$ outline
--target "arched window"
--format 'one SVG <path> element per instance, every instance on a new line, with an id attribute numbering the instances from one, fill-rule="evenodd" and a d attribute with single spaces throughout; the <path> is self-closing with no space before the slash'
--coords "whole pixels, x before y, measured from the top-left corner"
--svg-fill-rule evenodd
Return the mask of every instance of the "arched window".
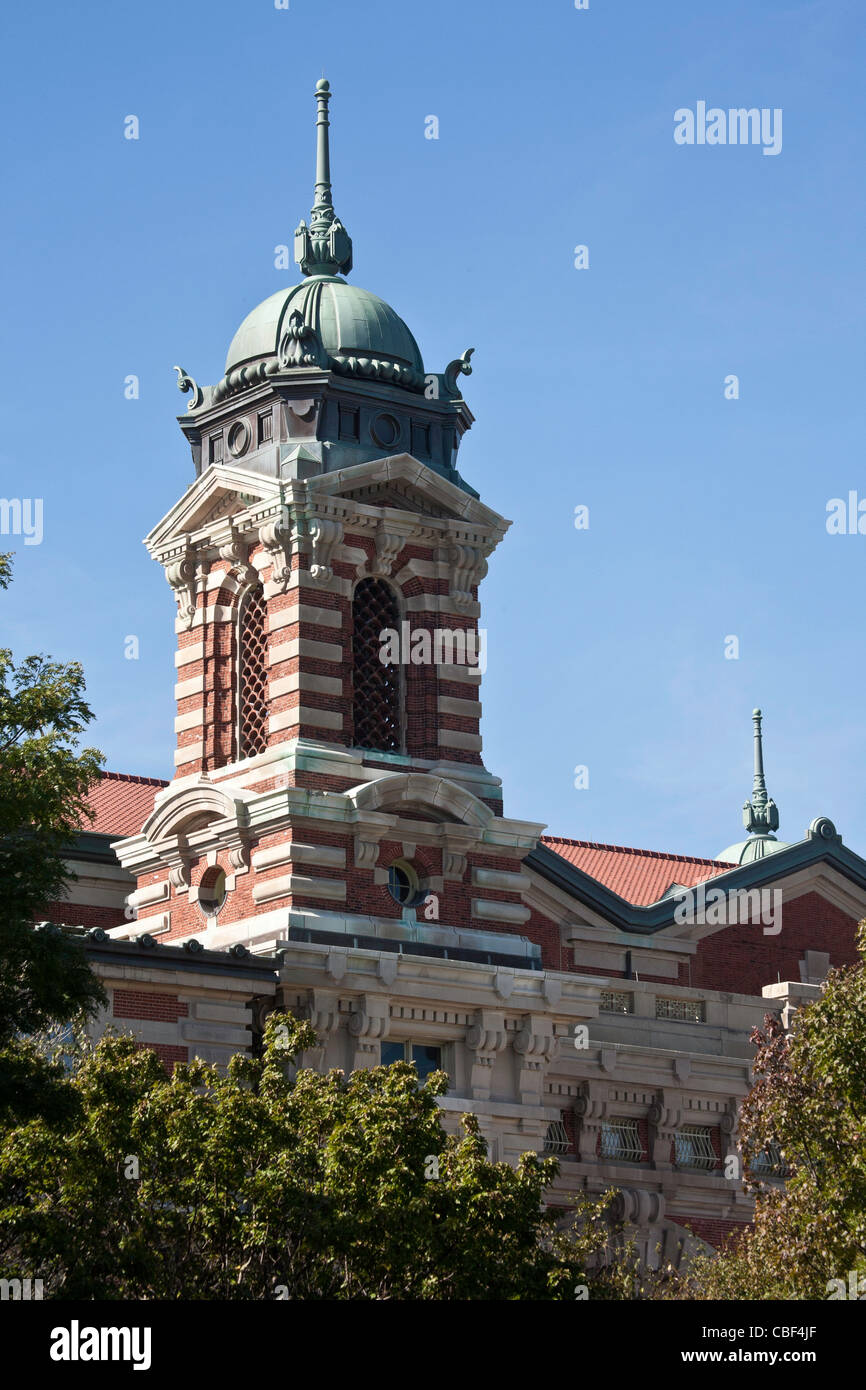
<path id="1" fill-rule="evenodd" d="M 263 752 L 267 749 L 267 671 L 266 606 L 261 585 L 249 589 L 242 598 L 239 617 L 238 646 L 238 755 L 241 760 Z"/>
<path id="2" fill-rule="evenodd" d="M 388 584 L 381 579 L 367 578 L 356 586 L 353 603 L 353 717 L 355 746 L 375 751 L 402 751 L 402 677 L 400 665 L 396 663 L 386 664 L 379 659 L 383 649 L 381 634 L 386 629 L 400 635 L 400 616 L 396 597 Z"/>

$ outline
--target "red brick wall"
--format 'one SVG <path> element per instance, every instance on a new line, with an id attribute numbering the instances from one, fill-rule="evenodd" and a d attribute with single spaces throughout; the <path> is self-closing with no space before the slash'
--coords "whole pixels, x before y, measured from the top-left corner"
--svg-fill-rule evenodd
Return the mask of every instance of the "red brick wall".
<path id="1" fill-rule="evenodd" d="M 782 898 L 781 932 L 774 936 L 764 935 L 761 923 L 723 927 L 699 943 L 697 955 L 691 961 L 691 984 L 698 988 L 731 991 L 760 996 L 763 986 L 782 980 L 800 981 L 799 962 L 807 949 L 829 953 L 832 965 L 854 964 L 858 958 L 855 946 L 856 921 L 815 892 L 786 903 Z"/>
<path id="2" fill-rule="evenodd" d="M 105 929 L 122 924 L 127 920 L 123 908 L 74 904 L 67 901 L 59 901 L 48 904 L 41 915 L 41 919 L 56 923 L 63 923 L 74 926 L 97 927 Z"/>
<path id="3" fill-rule="evenodd" d="M 113 1013 L 115 1017 L 142 1020 L 149 1020 L 175 1023 L 179 1018 L 188 1016 L 188 1005 L 175 994 L 167 994 L 146 991 L 115 989 L 113 996 Z"/>

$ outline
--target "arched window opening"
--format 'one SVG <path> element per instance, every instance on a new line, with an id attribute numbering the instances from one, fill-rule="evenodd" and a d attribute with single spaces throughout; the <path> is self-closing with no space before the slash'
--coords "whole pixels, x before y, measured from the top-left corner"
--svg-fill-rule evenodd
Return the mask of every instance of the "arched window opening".
<path id="1" fill-rule="evenodd" d="M 382 663 L 383 642 L 380 636 L 385 629 L 400 634 L 400 616 L 396 597 L 388 584 L 380 579 L 370 578 L 361 581 L 356 587 L 353 603 L 353 713 L 355 746 L 375 751 L 402 751 L 402 677 L 399 663 Z"/>
<path id="2" fill-rule="evenodd" d="M 238 651 L 238 758 L 248 758 L 265 751 L 267 747 L 267 671 L 266 606 L 261 585 L 247 591 L 242 600 L 239 618 Z"/>

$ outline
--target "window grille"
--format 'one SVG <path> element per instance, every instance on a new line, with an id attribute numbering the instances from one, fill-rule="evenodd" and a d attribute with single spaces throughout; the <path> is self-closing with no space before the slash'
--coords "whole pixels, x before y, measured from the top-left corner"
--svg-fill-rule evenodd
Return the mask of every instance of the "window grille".
<path id="1" fill-rule="evenodd" d="M 711 1129 L 707 1127 L 693 1126 L 684 1126 L 675 1135 L 675 1156 L 677 1166 L 707 1170 L 715 1168 L 718 1164 L 718 1158 L 713 1147 Z"/>
<path id="2" fill-rule="evenodd" d="M 263 752 L 267 749 L 267 669 L 266 606 L 261 586 L 255 586 L 243 596 L 239 620 L 238 721 L 239 758 L 247 758 Z"/>
<path id="3" fill-rule="evenodd" d="M 640 1161 L 644 1155 L 637 1120 L 623 1119 L 602 1123 L 601 1131 L 601 1158 L 631 1161 Z"/>
<path id="4" fill-rule="evenodd" d="M 356 587 L 353 604 L 353 710 L 355 746 L 375 751 L 400 751 L 402 744 L 401 715 L 401 670 L 399 664 L 385 664 L 379 659 L 383 644 L 380 634 L 386 629 L 401 634 L 399 610 L 395 596 L 387 583 L 378 579 L 364 579 Z"/>
<path id="5" fill-rule="evenodd" d="M 656 1018 L 695 1023 L 704 1023 L 704 1006 L 703 1001 L 656 997 Z"/>
<path id="6" fill-rule="evenodd" d="M 779 1146 L 774 1140 L 761 1152 L 753 1156 L 749 1163 L 749 1169 L 752 1176 L 759 1178 L 782 1178 L 788 1175 L 790 1170 L 783 1160 Z"/>
<path id="7" fill-rule="evenodd" d="M 561 1119 L 550 1123 L 547 1129 L 544 1142 L 543 1153 L 549 1155 L 567 1154 L 571 1146 L 565 1126 Z"/>
<path id="8" fill-rule="evenodd" d="M 629 1014 L 633 1012 L 633 995 L 627 992 L 607 990 L 602 990 L 600 996 L 599 1008 L 601 1012 L 624 1014 Z"/>

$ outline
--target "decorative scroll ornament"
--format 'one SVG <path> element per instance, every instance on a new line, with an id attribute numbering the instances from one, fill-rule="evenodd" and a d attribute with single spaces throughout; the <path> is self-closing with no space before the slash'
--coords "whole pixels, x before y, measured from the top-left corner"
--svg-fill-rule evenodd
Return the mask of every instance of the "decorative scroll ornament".
<path id="1" fill-rule="evenodd" d="M 284 592 L 288 586 L 291 574 L 291 562 L 290 549 L 292 532 L 288 509 L 284 505 L 277 514 L 263 523 L 259 529 L 259 540 L 271 558 L 272 566 L 272 582 Z"/>
<path id="2" fill-rule="evenodd" d="M 229 539 L 219 546 L 219 556 L 230 564 L 229 573 L 236 575 L 243 584 L 248 585 L 256 584 L 258 580 L 258 573 L 254 566 L 249 563 L 249 547 L 234 527 L 230 525 Z"/>
<path id="3" fill-rule="evenodd" d="M 184 860 L 170 868 L 168 877 L 171 884 L 175 890 L 181 892 L 187 890 L 190 885 L 190 864 L 188 860 Z"/>
<path id="4" fill-rule="evenodd" d="M 479 547 L 466 544 L 455 544 L 449 549 L 448 556 L 452 571 L 452 596 L 458 609 L 466 611 L 473 603 L 472 587 L 476 588 L 487 574 L 488 568 L 484 550 Z"/>
<path id="5" fill-rule="evenodd" d="M 191 626 L 195 613 L 196 581 L 197 564 L 194 552 L 187 546 L 183 553 L 166 566 L 166 578 L 175 593 L 178 605 L 178 616 L 186 630 Z"/>
<path id="6" fill-rule="evenodd" d="M 470 347 L 459 357 L 451 361 L 446 368 L 443 375 L 446 388 L 451 396 L 459 395 L 457 383 L 458 376 L 462 374 L 469 375 L 473 372 L 470 361 L 475 349 Z"/>
<path id="7" fill-rule="evenodd" d="M 310 575 L 316 582 L 327 583 L 332 577 L 331 559 L 334 549 L 343 539 L 343 523 L 324 517 L 313 517 L 309 526 L 309 533 L 312 545 L 313 562 L 310 567 Z"/>
<path id="8" fill-rule="evenodd" d="M 192 391 L 192 397 L 187 407 L 188 412 L 196 410 L 203 403 L 203 392 L 192 377 L 176 364 L 173 368 L 178 374 L 178 389 L 185 394 Z"/>
<path id="9" fill-rule="evenodd" d="M 394 562 L 406 543 L 407 537 L 403 534 L 389 530 L 384 524 L 380 524 L 376 534 L 376 543 L 377 565 L 378 572 L 386 576 L 391 575 Z"/>
<path id="10" fill-rule="evenodd" d="M 315 367 L 327 367 L 327 357 L 317 334 L 313 328 L 306 324 L 300 312 L 294 310 L 289 317 L 288 326 L 279 343 L 278 361 L 281 369 L 306 366 Z"/>

